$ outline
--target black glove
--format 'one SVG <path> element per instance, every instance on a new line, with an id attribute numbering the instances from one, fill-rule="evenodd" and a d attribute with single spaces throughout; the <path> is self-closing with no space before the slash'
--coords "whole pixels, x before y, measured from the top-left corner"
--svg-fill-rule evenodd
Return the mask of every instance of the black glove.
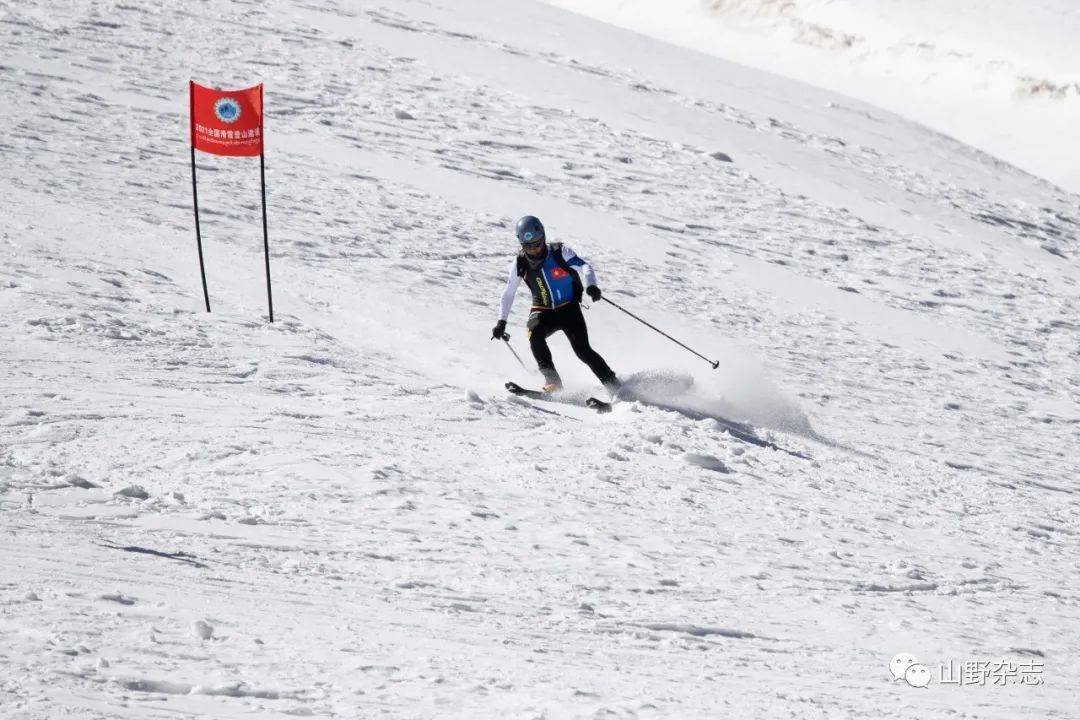
<path id="1" fill-rule="evenodd" d="M 496 324 L 492 330 L 492 339 L 497 339 L 502 340 L 505 334 L 506 322 L 505 320 L 499 320 Z"/>
<path id="2" fill-rule="evenodd" d="M 589 286 L 586 290 L 586 292 L 591 299 L 595 302 L 599 301 L 601 298 L 601 291 L 597 286 L 593 285 L 594 286 Z"/>

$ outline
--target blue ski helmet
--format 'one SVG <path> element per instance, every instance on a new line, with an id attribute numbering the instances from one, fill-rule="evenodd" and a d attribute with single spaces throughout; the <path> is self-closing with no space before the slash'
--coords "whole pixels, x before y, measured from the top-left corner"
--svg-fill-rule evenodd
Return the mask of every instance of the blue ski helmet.
<path id="1" fill-rule="evenodd" d="M 516 228 L 516 235 L 519 241 L 523 245 L 545 240 L 545 232 L 543 224 L 537 217 L 529 215 L 521 218 L 517 221 Z"/>

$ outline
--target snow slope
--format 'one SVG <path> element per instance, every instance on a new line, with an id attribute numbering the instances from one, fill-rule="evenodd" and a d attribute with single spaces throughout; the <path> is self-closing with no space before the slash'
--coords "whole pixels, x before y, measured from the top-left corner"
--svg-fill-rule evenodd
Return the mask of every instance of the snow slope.
<path id="1" fill-rule="evenodd" d="M 1072 0 L 1041 0 L 1021 3 L 1004 0 L 695 0 L 548 0 L 552 4 L 677 44 L 856 97 L 946 133 L 1073 191 L 1080 190 L 1075 148 L 1080 140 L 1080 63 L 1074 41 L 1080 33 L 1080 7 Z"/>
<path id="2" fill-rule="evenodd" d="M 957 142 L 869 105 L 603 25 L 542 4 L 493 0 L 367 4 L 280 0 L 172 5 L 27 0 L 0 16 L 1 183 L 0 230 L 0 533 L 0 715 L 5 718 L 340 717 L 872 717 L 1070 717 L 1080 667 L 1078 554 L 1078 197 Z M 609 415 L 509 398 L 500 383 L 535 381 L 489 338 L 517 216 L 531 211 L 594 264 L 607 294 L 722 361 L 716 372 L 601 303 L 586 310 L 594 343 L 620 374 L 667 408 L 628 402 Z M 267 81 L 270 227 L 278 323 L 265 323 L 256 167 L 248 160 L 200 157 L 200 201 L 214 314 L 202 313 L 189 198 L 187 78 L 230 86 Z M 908 651 L 928 665 L 998 658 L 1045 663 L 1041 686 L 912 688 L 888 675 L 890 657 Z M 559 338 L 555 357 L 576 392 L 598 391 Z M 511 316 L 512 343 L 523 353 L 524 297 Z M 730 431 L 735 421 L 751 421 L 764 445 Z"/>

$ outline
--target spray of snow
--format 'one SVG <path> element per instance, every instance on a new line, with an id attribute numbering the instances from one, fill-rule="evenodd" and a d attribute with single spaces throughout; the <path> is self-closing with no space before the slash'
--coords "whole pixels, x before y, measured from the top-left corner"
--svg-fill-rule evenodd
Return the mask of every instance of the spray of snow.
<path id="1" fill-rule="evenodd" d="M 634 309 L 641 317 L 717 363 L 715 370 L 699 357 L 607 305 L 594 305 L 586 311 L 592 344 L 611 364 L 623 383 L 627 397 L 696 418 L 708 418 L 816 437 L 806 413 L 771 379 L 767 360 L 757 349 L 713 329 L 707 324 L 653 306 L 624 300 L 620 302 Z M 596 380 L 584 365 L 576 360 L 562 334 L 549 339 L 556 363 L 569 387 L 596 387 Z"/>
<path id="2" fill-rule="evenodd" d="M 687 322 L 678 316 L 652 307 L 634 308 L 678 340 L 693 340 L 693 345 L 719 364 L 715 370 L 689 352 L 629 318 L 604 306 L 595 306 L 587 312 L 593 346 L 612 364 L 623 384 L 622 397 L 698 419 L 711 418 L 727 423 L 739 423 L 817 438 L 806 413 L 771 378 L 766 360 L 759 352 L 721 334 Z M 555 361 L 568 387 L 568 396 L 582 400 L 596 390 L 597 382 L 585 366 L 574 357 L 564 336 L 557 334 L 548 339 Z M 526 349 L 524 353 L 527 362 L 533 362 Z"/>
<path id="3" fill-rule="evenodd" d="M 627 397 L 655 406 L 676 411 L 694 418 L 711 418 L 727 422 L 742 422 L 761 427 L 807 436 L 816 436 L 807 417 L 795 403 L 784 395 L 767 376 L 761 366 L 756 365 L 746 357 L 737 365 L 731 365 L 711 373 L 707 370 L 695 374 L 665 370 L 644 371 L 635 373 L 624 380 Z"/>

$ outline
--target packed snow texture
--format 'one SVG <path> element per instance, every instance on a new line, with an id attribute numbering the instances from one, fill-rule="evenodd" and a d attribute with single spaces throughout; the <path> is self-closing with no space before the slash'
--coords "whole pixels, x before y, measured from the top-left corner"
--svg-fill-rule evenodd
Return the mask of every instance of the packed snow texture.
<path id="1" fill-rule="evenodd" d="M 368 3 L 291 1 L 163 3 L 22 0 L 0 14 L 0 388 L 0 716 L 6 720 L 209 717 L 570 718 L 840 718 L 893 717 L 1073 717 L 1080 670 L 1078 272 L 1080 197 L 880 108 L 523 0 Z M 601 301 L 585 309 L 593 343 L 637 394 L 607 413 L 507 396 L 502 383 L 539 384 L 491 335 L 518 215 L 534 213 L 596 267 L 604 294 L 717 361 L 717 371 Z M 191 208 L 186 89 L 189 79 L 230 88 L 266 81 L 269 225 L 277 323 L 266 323 L 257 160 L 199 156 L 200 206 L 213 314 L 203 313 Z M 939 665 L 1000 659 L 1044 665 L 1040 685 L 958 686 L 938 682 Z M 551 345 L 571 392 L 603 392 L 559 337 Z M 890 658 L 908 652 L 936 674 L 926 689 L 892 679 Z M 526 357 L 524 295 L 510 317 L 511 344 Z"/>
<path id="2" fill-rule="evenodd" d="M 860 99 L 925 124 L 1074 191 L 1080 191 L 1080 165 L 1075 160 L 1080 142 L 1080 57 L 1075 48 L 1080 33 L 1080 5 L 1071 0 L 779 0 L 550 0 L 551 4 L 726 59 L 773 72 Z"/>

